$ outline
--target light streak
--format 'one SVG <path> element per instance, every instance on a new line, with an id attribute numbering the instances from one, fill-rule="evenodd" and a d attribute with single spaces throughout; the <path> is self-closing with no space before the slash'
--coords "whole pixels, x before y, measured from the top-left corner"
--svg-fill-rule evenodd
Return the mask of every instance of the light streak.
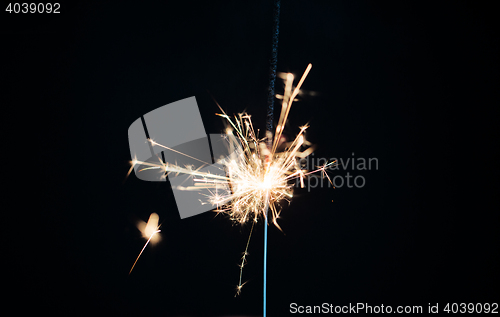
<path id="1" fill-rule="evenodd" d="M 147 242 L 145 243 L 143 247 L 133 264 L 129 272 L 129 276 L 130 275 L 136 264 L 146 247 L 154 237 L 159 239 L 159 235 L 155 235 L 160 232 L 159 227 L 162 226 L 158 224 L 159 217 L 156 213 L 152 213 L 149 218 L 147 223 L 142 221 L 138 221 L 137 226 L 142 233 L 143 237 L 147 238 Z"/>
<path id="2" fill-rule="evenodd" d="M 253 230 L 256 221 L 253 221 L 249 236 L 244 253 L 243 252 L 242 261 L 240 267 L 240 273 L 238 286 L 236 288 L 236 292 L 235 297 L 239 295 L 240 295 L 242 287 L 246 284 L 246 282 L 242 283 L 242 278 L 243 268 L 246 264 L 246 258 L 248 255 L 248 249 Z"/>

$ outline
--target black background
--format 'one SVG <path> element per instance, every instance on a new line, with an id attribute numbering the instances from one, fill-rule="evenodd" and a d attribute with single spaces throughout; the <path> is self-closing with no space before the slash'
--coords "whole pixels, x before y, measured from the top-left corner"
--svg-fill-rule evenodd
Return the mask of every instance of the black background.
<path id="1" fill-rule="evenodd" d="M 4 206 L 4 227 L 10 238 L 4 240 L 3 260 L 12 264 L 4 273 L 4 279 L 15 282 L 5 288 L 20 311 L 28 309 L 73 315 L 104 313 L 108 315 L 261 315 L 263 226 L 255 227 L 243 280 L 248 280 L 240 297 L 234 297 L 239 272 L 238 265 L 250 228 L 231 225 L 229 220 L 209 212 L 181 221 L 169 185 L 139 181 L 133 174 L 124 184 L 130 158 L 127 135 L 128 126 L 140 116 L 163 105 L 195 95 L 208 133 L 217 133 L 224 127 L 211 94 L 229 114 L 248 110 L 256 126 L 264 128 L 273 18 L 271 1 L 142 4 L 136 1 L 90 3 L 78 1 L 62 5 L 60 14 L 16 14 L 3 11 L 7 4 L 2 2 L 2 103 L 4 128 L 6 171 L 16 173 L 14 204 Z M 418 305 L 499 301 L 499 209 L 498 124 L 499 51 L 498 20 L 493 6 L 469 1 L 432 2 L 286 1 L 282 2 L 277 70 L 301 75 L 309 62 L 314 66 L 302 88 L 307 92 L 293 107 L 286 133 L 296 135 L 299 126 L 310 122 L 307 138 L 319 147 L 314 157 L 339 158 L 359 157 L 379 159 L 378 170 L 348 172 L 366 177 L 364 188 L 338 188 L 296 189 L 296 195 L 279 220 L 285 234 L 272 227 L 269 231 L 268 280 L 268 315 L 288 315 L 291 301 L 303 305 L 366 303 L 373 305 Z M 151 212 L 157 212 L 163 222 L 161 243 L 148 247 L 130 277 L 128 271 L 144 242 L 132 219 L 146 219 Z M 277 93 L 283 90 L 283 82 L 277 81 Z"/>

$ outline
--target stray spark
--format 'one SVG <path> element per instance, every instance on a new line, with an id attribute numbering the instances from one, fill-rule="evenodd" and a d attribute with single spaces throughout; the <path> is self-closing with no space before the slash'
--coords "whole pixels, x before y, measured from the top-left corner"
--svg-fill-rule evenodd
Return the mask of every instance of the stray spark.
<path id="1" fill-rule="evenodd" d="M 146 247 L 153 239 L 156 243 L 159 239 L 159 235 L 155 235 L 160 232 L 159 227 L 162 225 L 158 225 L 159 216 L 155 213 L 152 213 L 149 218 L 147 223 L 142 221 L 138 221 L 137 226 L 141 232 L 143 236 L 148 239 L 133 264 L 129 272 L 129 276 L 130 275 L 136 264 Z M 152 238 L 155 237 L 155 239 Z"/>
<path id="2" fill-rule="evenodd" d="M 253 230 L 253 229 L 256 222 L 255 219 L 252 224 L 252 225 L 249 236 L 244 253 L 243 252 L 242 261 L 240 266 L 240 270 L 239 283 L 236 289 L 237 289 L 237 291 L 235 295 L 235 297 L 239 295 L 240 295 L 242 287 L 248 282 L 246 282 L 242 283 L 242 278 L 243 268 L 246 264 L 246 258 L 248 255 L 248 249 Z"/>

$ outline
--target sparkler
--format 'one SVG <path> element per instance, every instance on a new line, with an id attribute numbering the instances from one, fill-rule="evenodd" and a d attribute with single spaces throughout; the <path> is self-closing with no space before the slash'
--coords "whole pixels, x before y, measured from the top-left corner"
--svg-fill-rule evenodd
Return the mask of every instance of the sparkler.
<path id="1" fill-rule="evenodd" d="M 260 219 L 264 219 L 264 259 L 263 316 L 266 317 L 267 249 L 267 231 L 270 221 L 282 232 L 277 222 L 281 211 L 281 201 L 291 201 L 293 194 L 293 181 L 299 179 L 301 188 L 304 188 L 304 180 L 309 174 L 319 172 L 332 183 L 325 169 L 336 162 L 326 163 L 322 166 L 316 166 L 316 170 L 308 171 L 301 168 L 297 160 L 311 154 L 314 148 L 305 138 L 304 133 L 309 126 L 303 126 L 294 140 L 287 143 L 283 141 L 282 136 L 292 104 L 299 93 L 300 89 L 312 66 L 308 65 L 297 86 L 293 87 L 294 75 L 289 73 L 285 77 L 285 90 L 283 96 L 275 95 L 274 87 L 276 78 L 277 52 L 279 28 L 280 0 L 275 0 L 274 15 L 273 45 L 270 72 L 270 81 L 268 95 L 267 130 L 264 138 L 259 138 L 253 127 L 251 116 L 246 113 L 241 113 L 231 118 L 219 107 L 223 114 L 216 114 L 227 120 L 226 139 L 230 155 L 220 161 L 220 175 L 204 171 L 203 167 L 211 164 L 148 139 L 152 146 L 159 146 L 203 163 L 199 168 L 195 169 L 191 166 L 181 166 L 164 162 L 157 156 L 158 163 L 144 162 L 133 159 L 131 168 L 127 174 L 127 178 L 137 163 L 144 166 L 139 172 L 152 169 L 159 169 L 166 178 L 170 173 L 188 175 L 194 184 L 190 186 L 175 186 L 179 190 L 209 190 L 202 204 L 210 204 L 216 207 L 215 212 L 229 215 L 231 219 L 240 224 L 252 221 L 252 225 L 240 267 L 240 274 L 235 296 L 239 295 L 246 282 L 242 283 L 242 275 L 248 253 L 248 248 L 255 223 Z M 273 135 L 273 126 L 274 98 L 283 99 L 279 120 Z M 148 239 L 132 267 L 131 272 L 142 253 L 154 235 L 160 231 L 157 225 L 151 232 Z"/>
<path id="2" fill-rule="evenodd" d="M 293 196 L 293 187 L 296 179 L 300 179 L 300 186 L 304 188 L 304 180 L 309 174 L 321 171 L 325 173 L 328 166 L 335 162 L 330 162 L 312 171 L 302 170 L 297 159 L 304 158 L 313 152 L 313 146 L 306 139 L 304 135 L 308 125 L 300 127 L 300 131 L 292 142 L 283 142 L 282 135 L 292 104 L 313 65 L 309 64 L 296 87 L 293 87 L 294 75 L 287 73 L 284 94 L 281 98 L 282 102 L 280 117 L 274 135 L 268 130 L 265 137 L 260 138 L 254 129 L 250 115 L 246 113 L 241 113 L 232 117 L 226 114 L 218 104 L 222 113 L 217 115 L 227 120 L 227 127 L 225 133 L 227 144 L 231 154 L 220 161 L 221 174 L 216 174 L 203 171 L 203 167 L 209 164 L 170 148 L 148 139 L 150 143 L 189 157 L 204 164 L 195 170 L 190 166 L 181 166 L 162 161 L 158 156 L 158 163 L 144 162 L 135 159 L 131 162 L 133 167 L 137 164 L 147 166 L 138 171 L 157 169 L 164 173 L 165 177 L 171 173 L 188 175 L 192 181 L 192 185 L 187 185 L 177 188 L 181 190 L 198 191 L 204 189 L 210 193 L 203 197 L 202 203 L 208 203 L 216 207 L 215 212 L 229 215 L 231 219 L 237 223 L 243 224 L 251 221 L 255 224 L 260 219 L 264 219 L 267 223 L 271 223 L 281 230 L 277 222 L 281 211 L 281 201 L 290 201 Z M 237 294 L 241 293 L 242 284 L 242 270 L 245 265 L 250 234 L 240 267 L 240 279 L 237 288 Z M 138 258 L 155 233 L 159 232 L 158 227 L 150 232 L 149 239 L 146 243 Z"/>

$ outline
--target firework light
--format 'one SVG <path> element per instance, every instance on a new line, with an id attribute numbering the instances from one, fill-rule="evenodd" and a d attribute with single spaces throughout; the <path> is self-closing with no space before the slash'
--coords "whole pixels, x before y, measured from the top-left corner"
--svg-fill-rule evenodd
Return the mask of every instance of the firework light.
<path id="1" fill-rule="evenodd" d="M 314 147 L 305 138 L 304 133 L 309 126 L 302 126 L 297 136 L 290 142 L 285 142 L 282 135 L 292 104 L 313 65 L 309 64 L 297 85 L 293 87 L 294 75 L 289 73 L 284 76 L 285 82 L 284 94 L 276 97 L 282 100 L 281 112 L 274 135 L 268 131 L 265 136 L 259 137 L 254 128 L 249 114 L 241 113 L 232 117 L 228 115 L 219 107 L 222 113 L 216 115 L 226 119 L 227 123 L 224 139 L 230 154 L 218 162 L 221 173 L 214 173 L 203 169 L 208 163 L 160 144 L 148 138 L 152 146 L 158 146 L 204 163 L 201 167 L 195 169 L 191 166 L 182 166 L 164 162 L 158 156 L 158 163 L 133 160 L 131 170 L 137 163 L 143 167 L 138 172 L 154 169 L 160 170 L 166 177 L 171 174 L 176 175 L 183 174 L 188 176 L 191 180 L 190 185 L 184 184 L 175 188 L 179 190 L 190 191 L 199 191 L 204 190 L 207 194 L 200 195 L 202 204 L 211 204 L 217 213 L 227 214 L 234 222 L 242 224 L 249 222 L 257 223 L 260 219 L 265 219 L 267 223 L 272 223 L 281 230 L 277 221 L 281 211 L 280 202 L 285 201 L 290 201 L 293 196 L 293 190 L 294 182 L 299 178 L 301 187 L 304 188 L 304 178 L 311 173 L 319 172 L 326 173 L 326 168 L 335 162 L 329 162 L 310 171 L 301 168 L 298 159 L 306 157 L 312 153 Z M 242 290 L 241 271 L 246 262 L 248 242 L 240 266 L 240 280 L 237 290 L 237 295 Z M 154 233 L 158 232 L 157 228 L 149 231 Z"/>

